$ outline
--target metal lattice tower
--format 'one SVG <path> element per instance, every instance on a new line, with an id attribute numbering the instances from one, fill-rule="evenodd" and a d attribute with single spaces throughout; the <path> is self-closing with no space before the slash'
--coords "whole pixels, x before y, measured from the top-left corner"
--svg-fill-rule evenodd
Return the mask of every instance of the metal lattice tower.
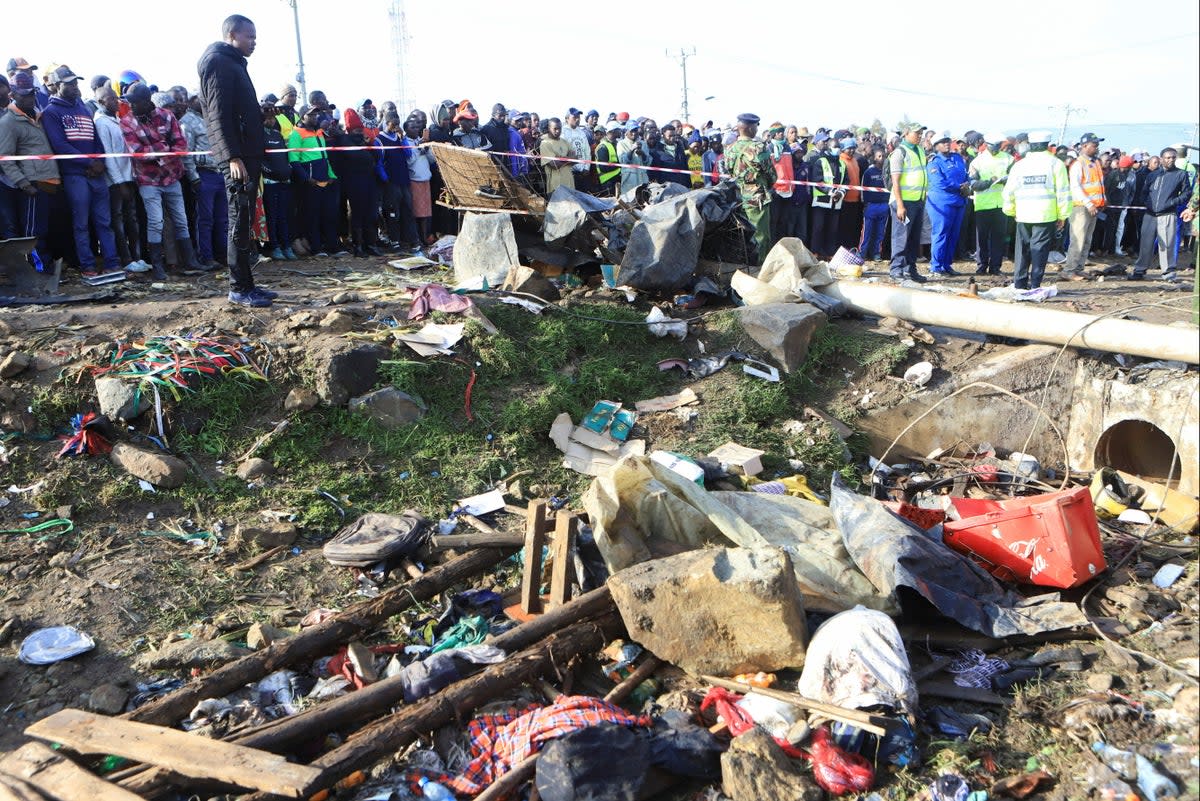
<path id="1" fill-rule="evenodd" d="M 408 33 L 404 0 L 390 0 L 388 13 L 390 25 L 390 41 L 396 74 L 394 88 L 396 93 L 395 100 L 402 121 L 414 107 L 408 82 L 408 53 L 410 38 Z"/>

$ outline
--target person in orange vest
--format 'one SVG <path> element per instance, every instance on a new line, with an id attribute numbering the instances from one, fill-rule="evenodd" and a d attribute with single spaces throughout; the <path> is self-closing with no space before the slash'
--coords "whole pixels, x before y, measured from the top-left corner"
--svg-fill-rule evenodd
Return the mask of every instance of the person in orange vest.
<path id="1" fill-rule="evenodd" d="M 1102 214 L 1105 206 L 1105 193 L 1103 168 L 1097 156 L 1100 142 L 1105 141 L 1089 131 L 1080 138 L 1078 158 L 1070 164 L 1068 172 L 1071 196 L 1073 203 L 1069 219 L 1070 241 L 1066 262 L 1060 271 L 1060 279 L 1076 281 L 1088 280 L 1083 270 L 1089 251 L 1098 216 Z"/>

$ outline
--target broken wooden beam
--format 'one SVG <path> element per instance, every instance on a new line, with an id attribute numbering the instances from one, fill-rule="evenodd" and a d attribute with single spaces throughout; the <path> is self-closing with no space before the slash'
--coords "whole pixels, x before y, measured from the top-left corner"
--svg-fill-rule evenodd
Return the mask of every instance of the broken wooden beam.
<path id="1" fill-rule="evenodd" d="M 542 566 L 542 550 L 546 542 L 546 535 L 549 529 L 546 518 L 547 501 L 543 500 L 530 501 L 527 512 L 524 545 L 523 568 L 520 596 L 521 610 L 527 614 L 536 614 L 542 612 L 542 604 L 540 594 Z"/>
<path id="2" fill-rule="evenodd" d="M 603 700 L 607 702 L 620 705 L 639 685 L 650 677 L 658 668 L 662 666 L 663 662 L 653 655 L 649 655 L 630 675 L 616 685 L 605 695 Z"/>
<path id="3" fill-rule="evenodd" d="M 203 780 L 214 780 L 279 796 L 293 798 L 307 797 L 306 790 L 320 778 L 320 771 L 311 767 L 288 762 L 282 756 L 161 726 L 118 719 L 74 709 L 65 709 L 29 726 L 24 732 L 29 736 L 59 744 L 83 754 L 110 754 L 166 768 L 182 775 Z"/>
<path id="4" fill-rule="evenodd" d="M 700 679 L 715 686 L 741 693 L 753 692 L 818 713 L 830 719 L 852 725 L 879 736 L 886 736 L 885 718 L 858 710 L 850 709 L 810 699 L 795 693 L 767 688 L 760 688 L 744 683 L 707 675 L 699 675 Z"/>
<path id="5" fill-rule="evenodd" d="M 331 785 L 354 770 L 363 769 L 409 745 L 423 732 L 460 719 L 493 698 L 575 656 L 600 649 L 610 633 L 621 628 L 619 616 L 612 614 L 601 619 L 576 625 L 555 634 L 546 640 L 511 656 L 503 662 L 489 667 L 479 675 L 459 682 L 430 697 L 377 721 L 354 734 L 341 746 L 321 756 L 309 765 L 322 771 L 321 780 L 307 789 L 310 793 Z M 252 799 L 263 799 L 257 793 Z"/>
<path id="6" fill-rule="evenodd" d="M 7 787 L 15 793 L 27 793 L 30 787 L 37 794 L 27 796 L 31 799 L 88 799 L 92 801 L 142 801 L 140 796 L 98 777 L 83 767 L 78 765 L 59 752 L 41 743 L 30 742 L 0 759 L 0 780 L 10 777 L 17 780 Z"/>
<path id="7" fill-rule="evenodd" d="M 236 743 L 266 750 L 281 751 L 296 744 L 333 731 L 343 731 L 375 715 L 384 713 L 394 705 L 403 701 L 403 683 L 399 676 L 386 678 L 350 694 L 333 699 L 304 712 L 268 723 L 232 739 Z M 569 626 L 614 612 L 615 606 L 606 585 L 530 621 L 517 626 L 488 641 L 489 645 L 511 653 L 533 646 L 550 635 Z"/>
<path id="8" fill-rule="evenodd" d="M 562 605 L 569 601 L 574 578 L 574 556 L 578 525 L 578 518 L 564 510 L 557 515 L 552 549 L 553 559 L 551 569 L 551 583 L 548 604 L 552 608 Z"/>
<path id="9" fill-rule="evenodd" d="M 187 714 L 201 699 L 222 696 L 279 669 L 331 652 L 350 639 L 394 615 L 432 598 L 449 587 L 478 575 L 511 555 L 515 549 L 489 549 L 473 550 L 428 571 L 420 578 L 397 586 L 375 598 L 358 604 L 294 636 L 271 643 L 268 647 L 223 666 L 204 677 L 122 716 L 128 720 L 173 725 Z"/>
<path id="10" fill-rule="evenodd" d="M 476 533 L 441 535 L 434 536 L 431 541 L 431 549 L 435 551 L 442 550 L 487 547 L 521 548 L 525 541 L 524 535 L 499 532 L 489 533 Z"/>

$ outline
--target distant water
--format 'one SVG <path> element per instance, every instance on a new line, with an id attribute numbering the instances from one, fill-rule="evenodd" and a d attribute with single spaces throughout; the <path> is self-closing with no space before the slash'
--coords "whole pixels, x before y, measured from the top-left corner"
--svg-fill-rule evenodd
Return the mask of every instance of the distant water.
<path id="1" fill-rule="evenodd" d="M 1144 123 L 1138 124 L 1097 125 L 1072 125 L 1067 127 L 1067 142 L 1075 142 L 1083 133 L 1093 132 L 1105 139 L 1101 146 L 1102 151 L 1116 146 L 1126 153 L 1138 149 L 1156 153 L 1168 146 L 1183 143 L 1197 145 L 1195 123 Z M 1200 156 L 1194 151 L 1189 151 L 1188 158 L 1191 162 L 1200 160 Z M 1059 134 L 1060 126 L 1052 126 L 1051 130 L 1056 140 Z"/>

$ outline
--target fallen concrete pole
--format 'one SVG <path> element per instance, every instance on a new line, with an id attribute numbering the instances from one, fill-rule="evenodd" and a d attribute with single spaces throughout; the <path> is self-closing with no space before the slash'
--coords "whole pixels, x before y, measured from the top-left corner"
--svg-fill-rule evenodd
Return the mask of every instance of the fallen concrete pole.
<path id="1" fill-rule="evenodd" d="M 1042 342 L 1200 365 L 1200 337 L 1194 327 L 1178 327 L 1058 310 L 1030 303 L 1008 303 L 898 287 L 847 281 L 838 281 L 819 289 L 822 293 L 842 301 L 859 313 L 898 318 L 911 322 Z"/>

